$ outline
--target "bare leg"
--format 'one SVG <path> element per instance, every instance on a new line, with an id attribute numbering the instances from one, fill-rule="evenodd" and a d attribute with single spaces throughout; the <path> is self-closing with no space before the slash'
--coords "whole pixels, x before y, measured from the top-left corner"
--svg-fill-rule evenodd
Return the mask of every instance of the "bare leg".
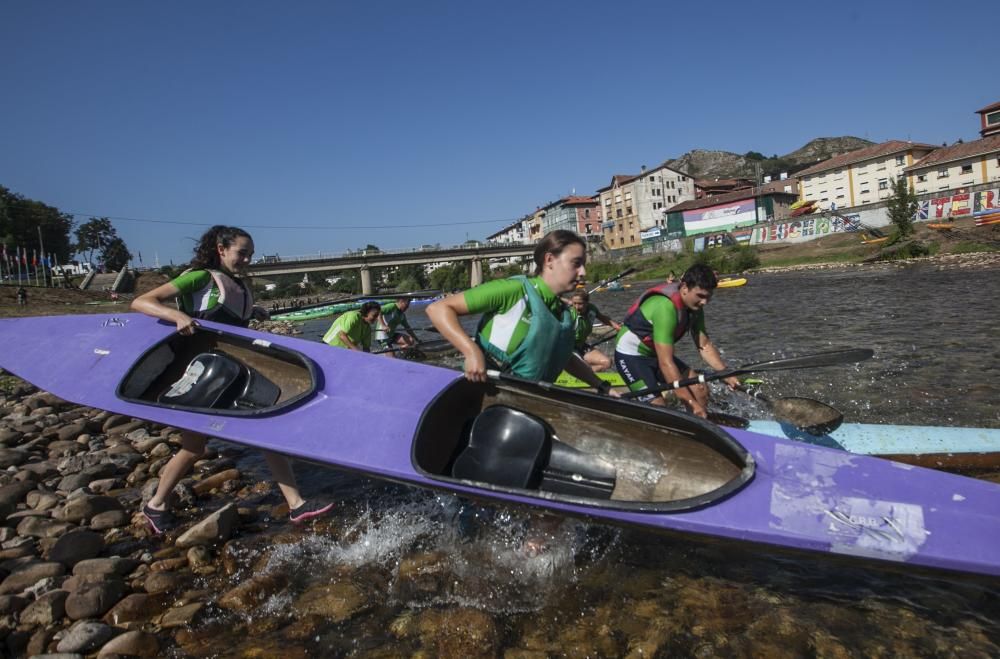
<path id="1" fill-rule="evenodd" d="M 205 435 L 184 430 L 182 434 L 182 447 L 168 462 L 159 473 L 159 480 L 156 492 L 147 505 L 154 510 L 162 511 L 165 507 L 166 500 L 176 485 L 190 470 L 196 461 L 203 455 L 207 439 Z"/>
<path id="2" fill-rule="evenodd" d="M 599 350 L 591 350 L 584 355 L 584 360 L 595 372 L 604 371 L 611 367 L 611 359 Z"/>
<path id="3" fill-rule="evenodd" d="M 282 455 L 271 452 L 263 452 L 264 456 L 275 480 L 290 509 L 295 509 L 302 505 L 304 501 L 298 489 L 296 479 L 289 459 Z"/>

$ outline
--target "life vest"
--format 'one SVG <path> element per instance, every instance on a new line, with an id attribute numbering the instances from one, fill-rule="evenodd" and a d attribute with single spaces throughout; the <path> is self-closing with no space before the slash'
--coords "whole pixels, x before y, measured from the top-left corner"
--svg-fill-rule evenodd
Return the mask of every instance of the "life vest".
<path id="1" fill-rule="evenodd" d="M 560 320 L 555 317 L 538 292 L 525 276 L 519 275 L 511 278 L 520 281 L 524 290 L 530 312 L 530 322 L 528 331 L 523 340 L 510 355 L 482 338 L 482 331 L 487 321 L 486 314 L 480 319 L 476 334 L 477 345 L 504 370 L 526 379 L 552 382 L 559 375 L 572 353 L 574 346 L 574 324 L 571 312 L 565 305 L 561 305 L 562 313 Z"/>
<path id="2" fill-rule="evenodd" d="M 211 276 L 215 286 L 219 291 L 216 304 L 212 307 L 207 309 L 193 310 L 188 314 L 195 318 L 244 327 L 248 325 L 252 316 L 253 306 L 253 299 L 251 290 L 242 280 L 238 280 L 224 272 L 216 270 L 205 269 Z"/>
<path id="3" fill-rule="evenodd" d="M 674 343 L 678 342 L 690 328 L 692 315 L 687 307 L 683 303 L 680 292 L 680 284 L 674 283 L 664 283 L 646 290 L 627 311 L 623 324 L 640 339 L 640 341 L 650 349 L 655 351 L 653 339 L 653 326 L 640 311 L 641 304 L 652 296 L 660 295 L 670 299 L 677 313 L 677 321 L 674 331 Z M 692 337 L 697 348 L 697 338 L 692 332 Z"/>

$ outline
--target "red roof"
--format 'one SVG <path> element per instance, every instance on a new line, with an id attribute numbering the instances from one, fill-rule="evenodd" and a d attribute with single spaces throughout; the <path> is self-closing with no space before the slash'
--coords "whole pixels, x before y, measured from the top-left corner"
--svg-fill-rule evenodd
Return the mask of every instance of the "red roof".
<path id="1" fill-rule="evenodd" d="M 933 150 L 938 147 L 927 144 L 898 140 L 892 140 L 867 147 L 833 157 L 796 173 L 796 176 L 800 179 L 810 175 L 834 169 L 842 168 L 858 162 L 883 157 L 917 148 Z"/>
<path id="2" fill-rule="evenodd" d="M 995 135 L 972 141 L 939 148 L 905 169 L 904 171 L 911 171 L 933 165 L 941 164 L 976 156 L 1000 151 L 1000 135 Z"/>
<path id="3" fill-rule="evenodd" d="M 992 111 L 1000 108 L 1000 102 L 992 104 L 981 109 L 976 111 L 977 114 L 980 114 Z"/>

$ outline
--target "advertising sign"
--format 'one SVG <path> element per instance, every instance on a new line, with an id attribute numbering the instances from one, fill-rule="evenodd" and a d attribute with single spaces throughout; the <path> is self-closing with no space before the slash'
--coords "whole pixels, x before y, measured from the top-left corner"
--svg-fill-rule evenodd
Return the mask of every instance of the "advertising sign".
<path id="1" fill-rule="evenodd" d="M 740 226 L 753 225 L 756 221 L 755 199 L 749 199 L 741 201 L 698 209 L 683 212 L 685 230 L 687 235 L 691 235 L 715 231 L 728 231 Z"/>

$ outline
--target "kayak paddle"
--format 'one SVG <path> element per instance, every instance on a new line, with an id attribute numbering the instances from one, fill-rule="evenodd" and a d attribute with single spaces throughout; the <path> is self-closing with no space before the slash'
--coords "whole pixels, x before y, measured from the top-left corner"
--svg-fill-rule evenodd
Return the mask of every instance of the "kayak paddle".
<path id="1" fill-rule="evenodd" d="M 812 435 L 821 436 L 829 433 L 839 428 L 843 421 L 843 413 L 831 406 L 814 399 L 799 397 L 783 397 L 772 399 L 754 389 L 740 386 L 738 390 L 758 400 L 771 410 L 777 420 L 784 423 L 788 423 Z"/>
<path id="2" fill-rule="evenodd" d="M 636 271 L 636 267 L 630 267 L 617 275 L 609 279 L 604 280 L 595 287 L 589 290 L 587 294 L 592 294 L 599 289 L 632 273 Z"/>
<path id="3" fill-rule="evenodd" d="M 704 373 L 692 378 L 688 378 L 638 391 L 624 393 L 621 398 L 630 399 L 652 394 L 723 379 L 733 376 L 764 371 L 799 369 L 854 363 L 872 358 L 875 352 L 870 349 L 844 349 L 795 357 L 748 364 L 736 368 L 710 373 Z"/>
<path id="4" fill-rule="evenodd" d="M 616 337 L 618 333 L 617 331 L 613 331 L 598 339 L 596 342 L 584 344 L 587 351 L 592 350 L 598 346 Z"/>

